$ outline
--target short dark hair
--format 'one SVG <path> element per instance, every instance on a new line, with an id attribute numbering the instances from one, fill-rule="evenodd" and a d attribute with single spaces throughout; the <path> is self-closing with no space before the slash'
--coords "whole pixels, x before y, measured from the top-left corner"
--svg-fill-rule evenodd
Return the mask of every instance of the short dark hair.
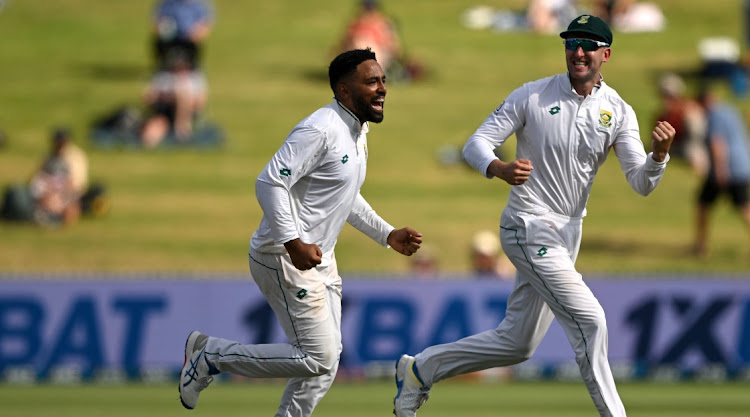
<path id="1" fill-rule="evenodd" d="M 342 79 L 350 75 L 355 72 L 358 65 L 367 60 L 376 60 L 376 55 L 371 49 L 367 48 L 368 49 L 357 49 L 344 52 L 334 58 L 328 69 L 330 86 L 334 93 L 336 92 L 336 87 Z"/>
<path id="2" fill-rule="evenodd" d="M 58 143 L 65 142 L 69 140 L 71 135 L 70 130 L 66 127 L 61 126 L 53 129 L 51 137 L 52 141 Z"/>

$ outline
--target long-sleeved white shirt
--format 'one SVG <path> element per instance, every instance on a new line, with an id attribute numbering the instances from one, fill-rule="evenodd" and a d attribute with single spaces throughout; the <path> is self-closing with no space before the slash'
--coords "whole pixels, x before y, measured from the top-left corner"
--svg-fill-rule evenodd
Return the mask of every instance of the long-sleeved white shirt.
<path id="1" fill-rule="evenodd" d="M 387 246 L 387 237 L 394 228 L 377 215 L 359 192 L 365 178 L 368 153 L 366 135 L 369 126 L 360 122 L 351 112 L 334 99 L 332 103 L 318 110 L 297 124 L 256 180 L 256 196 L 264 213 L 260 225 L 252 237 L 250 243 L 252 249 L 265 253 L 286 253 L 283 243 L 298 238 L 305 243 L 318 245 L 323 253 L 322 266 L 330 265 L 336 241 L 346 221 L 383 246 Z"/>
<path id="2" fill-rule="evenodd" d="M 631 187 L 641 195 L 647 195 L 656 187 L 663 175 L 668 158 L 661 164 L 645 153 L 634 111 L 616 92 L 602 81 L 586 98 L 578 95 L 573 88 L 567 74 L 560 74 L 525 84 L 511 93 L 503 103 L 491 114 L 468 140 L 463 149 L 463 157 L 470 165 L 488 178 L 487 168 L 496 157 L 493 151 L 515 132 L 517 141 L 516 157 L 531 161 L 533 168 L 528 182 L 511 188 L 507 206 L 513 209 L 530 213 L 552 212 L 571 217 L 583 217 L 595 175 L 612 148 Z"/>

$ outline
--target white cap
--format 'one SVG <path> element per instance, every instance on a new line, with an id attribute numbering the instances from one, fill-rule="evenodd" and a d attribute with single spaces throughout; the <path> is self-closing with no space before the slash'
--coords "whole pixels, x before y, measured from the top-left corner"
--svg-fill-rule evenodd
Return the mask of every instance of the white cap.
<path id="1" fill-rule="evenodd" d="M 498 254 L 500 249 L 500 242 L 497 234 L 487 230 L 482 230 L 475 234 L 472 240 L 472 246 L 473 250 L 488 256 L 494 256 Z"/>
<path id="2" fill-rule="evenodd" d="M 674 97 L 678 97 L 684 95 L 686 88 L 686 86 L 682 78 L 676 74 L 672 73 L 667 73 L 662 75 L 659 81 L 659 88 L 661 93 L 670 96 Z"/>
<path id="3" fill-rule="evenodd" d="M 717 61 L 736 62 L 740 57 L 740 47 L 738 42 L 734 38 L 723 36 L 718 36 L 714 37 L 708 37 L 701 39 L 698 43 L 698 52 L 700 57 L 705 61 Z"/>

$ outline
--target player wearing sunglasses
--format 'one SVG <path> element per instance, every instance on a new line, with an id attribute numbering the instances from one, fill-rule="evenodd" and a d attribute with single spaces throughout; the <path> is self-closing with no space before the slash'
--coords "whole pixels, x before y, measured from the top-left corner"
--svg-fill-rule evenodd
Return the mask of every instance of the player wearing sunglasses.
<path id="1" fill-rule="evenodd" d="M 652 133 L 652 154 L 645 153 L 634 111 L 602 78 L 600 68 L 611 56 L 612 33 L 604 21 L 594 16 L 584 15 L 576 18 L 560 36 L 564 39 L 567 72 L 525 84 L 511 93 L 468 140 L 463 150 L 464 159 L 488 179 L 496 177 L 511 185 L 508 202 L 501 218 L 500 237 L 504 251 L 517 269 L 514 289 L 508 299 L 505 319 L 496 328 L 450 343 L 429 347 L 415 356 L 403 355 L 396 364 L 397 393 L 394 402 L 396 417 L 412 417 L 428 397 L 431 384 L 456 375 L 523 362 L 531 357 L 555 318 L 564 330 L 572 347 L 584 381 L 600 416 L 624 417 L 626 413 L 618 394 L 609 364 L 607 348 L 607 326 L 603 309 L 575 267 L 581 241 L 582 223 L 594 178 L 599 168 L 613 150 L 631 187 L 644 197 L 653 191 L 663 176 L 675 130 L 666 122 L 658 122 Z M 516 160 L 509 162 L 500 161 L 493 151 L 514 134 L 516 138 Z"/>
<path id="2" fill-rule="evenodd" d="M 570 82 L 578 94 L 585 97 L 591 92 L 594 87 L 598 86 L 601 78 L 600 71 L 602 63 L 610 61 L 611 52 L 612 34 L 606 24 L 597 17 L 584 15 L 571 23 L 567 31 L 563 32 L 560 36 L 564 38 L 563 42 L 565 46 L 566 60 Z"/>

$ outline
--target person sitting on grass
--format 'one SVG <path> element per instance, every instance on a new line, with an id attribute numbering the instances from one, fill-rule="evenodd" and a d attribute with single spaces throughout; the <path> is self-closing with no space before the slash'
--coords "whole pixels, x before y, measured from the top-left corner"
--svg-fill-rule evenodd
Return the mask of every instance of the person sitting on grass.
<path id="1" fill-rule="evenodd" d="M 58 129 L 52 134 L 51 151 L 44 161 L 41 167 L 33 176 L 29 185 L 30 194 L 33 200 L 33 207 L 32 220 L 41 226 L 54 228 L 56 227 L 70 225 L 76 222 L 80 216 L 80 203 L 81 191 L 78 187 L 85 186 L 83 179 L 79 178 L 81 170 L 86 168 L 85 159 L 81 159 L 82 154 L 70 141 L 70 135 L 66 129 Z M 83 168 L 73 161 L 84 162 Z M 71 154 L 77 155 L 71 160 Z"/>
<path id="2" fill-rule="evenodd" d="M 141 139 L 144 146 L 150 148 L 159 145 L 170 133 L 180 142 L 187 142 L 193 133 L 195 121 L 205 106 L 206 100 L 206 80 L 201 72 L 191 69 L 190 62 L 185 54 L 178 51 L 172 51 L 168 58 L 168 69 L 157 72 L 148 86 L 144 98 L 145 103 L 149 107 L 151 115 L 146 119 L 141 130 Z"/>

